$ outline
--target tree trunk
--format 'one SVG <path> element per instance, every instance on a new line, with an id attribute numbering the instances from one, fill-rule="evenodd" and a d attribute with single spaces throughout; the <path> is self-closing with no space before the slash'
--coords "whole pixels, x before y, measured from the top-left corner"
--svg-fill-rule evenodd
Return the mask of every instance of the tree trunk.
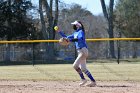
<path id="1" fill-rule="evenodd" d="M 47 32 L 47 30 L 44 19 L 42 8 L 42 0 L 39 0 L 39 10 L 41 22 L 41 27 L 42 25 L 41 29 L 43 36 L 43 38 L 47 40 L 49 38 L 48 34 L 49 35 Z"/>
<path id="2" fill-rule="evenodd" d="M 55 23 L 55 26 L 57 24 L 58 16 L 58 0 L 55 0 L 55 8 L 56 6 L 55 11 L 55 16 L 53 19 L 53 13 L 52 15 L 53 11 L 52 9 L 53 7 L 53 0 L 50 1 L 50 7 L 49 5 L 47 1 L 48 0 L 43 0 L 43 3 L 45 7 L 46 13 L 48 20 L 48 27 L 45 29 L 47 29 L 48 39 L 53 39 L 51 40 L 55 39 L 55 32 L 53 28 Z M 47 52 L 49 56 L 49 57 L 50 60 L 54 59 L 54 55 L 55 51 L 54 50 L 54 43 L 52 42 L 53 43 L 48 43 L 48 47 L 47 45 L 46 50 L 49 50 Z"/>
<path id="3" fill-rule="evenodd" d="M 114 38 L 113 27 L 113 12 L 114 0 L 110 0 L 109 11 L 110 12 L 107 12 L 106 5 L 105 6 L 105 1 L 104 0 L 100 0 L 101 2 L 102 8 L 104 15 L 107 20 L 108 24 L 108 32 L 109 38 Z M 115 41 L 109 41 L 109 49 L 111 57 L 112 58 L 116 58 L 115 55 L 114 42 Z"/>
<path id="4" fill-rule="evenodd" d="M 44 0 L 44 5 L 45 5 L 46 13 L 48 19 L 48 27 L 47 27 L 47 31 L 49 35 L 48 35 L 48 39 L 53 39 L 53 35 L 54 33 L 53 33 L 52 0 L 50 1 L 50 6 L 49 5 L 47 1 L 47 0 Z M 46 47 L 46 51 L 48 49 L 47 53 L 48 53 L 49 56 L 47 60 L 50 62 L 52 60 L 54 59 L 54 43 L 48 43 L 48 46 Z M 50 6 L 51 6 L 51 7 Z"/>
<path id="5" fill-rule="evenodd" d="M 50 17 L 48 13 L 49 21 L 49 25 L 48 30 L 50 33 L 49 37 L 50 36 L 49 38 L 51 39 L 55 39 L 55 32 L 53 28 L 53 27 L 57 25 L 58 19 L 58 0 L 55 0 L 55 15 L 53 20 L 52 11 L 52 7 L 53 7 L 51 2 L 50 4 L 50 10 L 51 8 L 50 13 L 51 14 Z M 54 47 L 54 43 L 52 42 L 53 43 L 49 43 L 49 52 L 48 50 L 50 57 L 51 55 L 50 60 L 51 60 L 55 58 L 55 54 L 54 56 L 55 52 Z M 54 1 L 52 0 L 51 0 L 52 2 Z"/>
<path id="6" fill-rule="evenodd" d="M 39 0 L 39 10 L 41 23 L 41 30 L 43 35 L 43 39 L 48 40 L 49 36 L 49 32 L 48 34 L 47 29 L 46 27 L 44 18 L 42 8 L 43 1 L 41 0 Z M 45 59 L 49 58 L 48 57 L 48 55 L 47 51 L 49 50 L 48 46 L 49 47 L 48 43 L 45 43 L 46 49 L 46 54 L 45 52 L 46 56 L 45 54 Z"/>
<path id="7" fill-rule="evenodd" d="M 6 63 L 9 63 L 11 61 L 10 58 L 10 44 L 6 44 L 6 50 L 5 59 Z M 9 31 L 8 36 L 7 34 L 7 39 L 9 42 L 12 38 L 11 37 L 12 28 L 11 27 L 11 18 L 12 20 L 11 15 L 8 15 L 8 19 L 9 17 L 8 22 L 8 27 L 10 28 Z M 9 0 L 8 3 L 9 6 L 11 6 L 11 0 Z"/>
<path id="8" fill-rule="evenodd" d="M 59 12 L 58 5 L 58 0 L 55 0 L 55 14 L 53 27 L 57 25 L 58 21 L 58 16 Z M 54 39 L 55 37 L 55 31 L 52 32 L 54 32 L 53 37 Z"/>

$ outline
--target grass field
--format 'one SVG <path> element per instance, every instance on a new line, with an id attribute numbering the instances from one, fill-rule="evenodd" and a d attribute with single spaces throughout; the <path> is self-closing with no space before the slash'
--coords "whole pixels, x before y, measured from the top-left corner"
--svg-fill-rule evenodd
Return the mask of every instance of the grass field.
<path id="1" fill-rule="evenodd" d="M 1 80 L 48 80 L 46 81 L 50 80 L 54 81 L 59 80 L 63 81 L 64 80 L 69 81 L 74 81 L 79 80 L 79 77 L 75 71 L 72 66 L 72 64 L 46 64 L 44 65 L 34 65 L 36 66 L 28 65 L 23 65 L 5 66 L 1 66 L 0 69 L 1 76 L 0 77 Z M 101 81 L 136 81 L 140 81 L 140 65 L 139 63 L 135 64 L 129 63 L 123 63 L 119 64 L 115 63 L 88 63 L 87 66 L 95 78 L 96 80 Z"/>
<path id="2" fill-rule="evenodd" d="M 71 64 L 46 64 L 31 66 L 33 65 L 18 65 L 4 66 L 0 66 L 0 93 L 139 93 L 140 91 L 140 64 L 139 62 L 135 63 L 136 64 L 132 63 L 125 62 L 120 64 L 114 63 L 88 63 L 87 65 L 89 69 L 95 78 L 97 82 L 97 86 L 95 87 L 85 87 L 87 86 L 80 87 L 79 85 L 80 79 L 76 71 L 75 72 Z"/>

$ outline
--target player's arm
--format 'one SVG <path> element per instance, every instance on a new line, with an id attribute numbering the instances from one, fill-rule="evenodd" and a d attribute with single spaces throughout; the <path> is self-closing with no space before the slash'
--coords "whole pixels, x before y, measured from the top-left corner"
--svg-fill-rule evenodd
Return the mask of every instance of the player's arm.
<path id="1" fill-rule="evenodd" d="M 62 37 L 66 38 L 67 36 L 61 31 L 60 30 L 58 26 L 56 26 L 55 25 L 54 30 L 59 33 Z"/>
<path id="2" fill-rule="evenodd" d="M 68 40 L 66 41 L 74 42 L 76 41 L 73 41 L 74 37 L 74 34 L 67 36 L 61 31 L 59 31 L 59 34 L 66 39 Z"/>
<path id="3" fill-rule="evenodd" d="M 63 37 L 67 38 L 67 36 L 61 31 L 57 32 Z"/>
<path id="4" fill-rule="evenodd" d="M 54 30 L 60 34 L 60 35 L 66 39 L 67 39 L 72 42 L 74 41 L 72 41 L 74 38 L 74 34 L 67 36 L 61 31 L 60 31 L 58 26 L 56 26 L 55 25 Z"/>
<path id="5" fill-rule="evenodd" d="M 73 42 L 74 36 L 74 34 L 67 36 L 62 32 L 60 30 L 59 34 L 63 37 L 67 39 L 72 42 Z"/>

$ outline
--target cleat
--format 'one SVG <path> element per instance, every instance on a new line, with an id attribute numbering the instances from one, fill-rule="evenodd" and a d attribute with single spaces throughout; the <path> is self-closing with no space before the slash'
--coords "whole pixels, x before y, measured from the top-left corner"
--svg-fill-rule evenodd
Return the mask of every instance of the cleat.
<path id="1" fill-rule="evenodd" d="M 78 84 L 81 86 L 82 86 L 88 81 L 85 79 L 80 81 L 82 82 Z"/>
<path id="2" fill-rule="evenodd" d="M 96 86 L 96 82 L 91 81 L 90 83 L 85 86 L 91 87 L 95 87 Z"/>

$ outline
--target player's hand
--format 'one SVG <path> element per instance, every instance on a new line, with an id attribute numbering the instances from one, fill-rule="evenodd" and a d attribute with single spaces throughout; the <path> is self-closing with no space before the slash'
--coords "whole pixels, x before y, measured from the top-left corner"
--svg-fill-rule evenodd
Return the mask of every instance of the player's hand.
<path id="1" fill-rule="evenodd" d="M 54 29 L 57 33 L 58 32 L 60 31 L 58 26 L 55 26 Z"/>
<path id="2" fill-rule="evenodd" d="M 59 39 L 59 44 L 65 46 L 69 45 L 70 43 L 69 39 L 64 37 L 63 37 Z"/>

